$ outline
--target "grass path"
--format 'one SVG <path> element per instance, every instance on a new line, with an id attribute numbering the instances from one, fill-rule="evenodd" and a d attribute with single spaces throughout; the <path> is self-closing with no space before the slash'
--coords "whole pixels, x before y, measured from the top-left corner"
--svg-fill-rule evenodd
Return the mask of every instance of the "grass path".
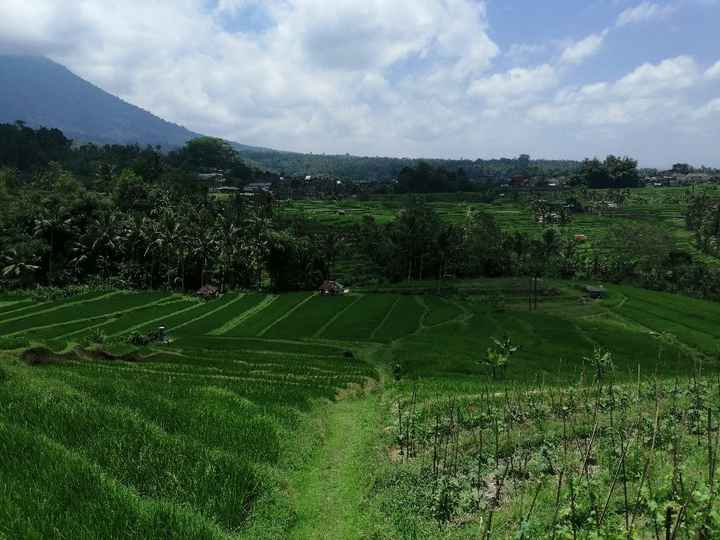
<path id="1" fill-rule="evenodd" d="M 297 526 L 289 532 L 288 538 L 296 540 L 306 540 L 337 539 L 350 540 L 362 537 L 363 524 L 367 518 L 362 511 L 363 501 L 371 488 L 372 449 L 367 444 L 376 438 L 380 417 L 380 396 L 373 394 L 368 397 L 343 400 L 332 405 L 326 418 L 326 436 L 310 462 L 290 483 L 289 491 L 297 519 Z"/>
<path id="2" fill-rule="evenodd" d="M 364 504 L 372 489 L 373 471 L 377 463 L 377 454 L 381 452 L 380 435 L 387 395 L 383 390 L 390 376 L 387 366 L 392 354 L 390 349 L 366 344 L 360 353 L 364 360 L 377 369 L 379 377 L 379 385 L 369 395 L 352 397 L 338 401 L 329 406 L 325 417 L 325 435 L 309 462 L 299 472 L 289 479 L 288 491 L 297 520 L 295 526 L 286 537 L 292 540 L 327 540 L 334 539 L 351 540 L 368 537 L 366 533 L 373 520 Z"/>

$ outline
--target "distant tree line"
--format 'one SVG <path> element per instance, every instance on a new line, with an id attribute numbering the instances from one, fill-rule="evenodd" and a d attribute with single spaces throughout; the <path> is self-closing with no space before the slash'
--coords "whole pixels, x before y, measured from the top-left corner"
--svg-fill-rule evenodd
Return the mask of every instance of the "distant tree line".
<path id="1" fill-rule="evenodd" d="M 0 170 L 0 287 L 62 286 L 79 283 L 150 289 L 193 290 L 210 283 L 223 289 L 256 287 L 266 284 L 279 291 L 316 288 L 322 280 L 335 276 L 337 263 L 351 257 L 356 265 L 355 282 L 523 276 L 629 281 L 650 288 L 679 291 L 712 298 L 720 297 L 720 271 L 677 249 L 671 234 L 650 224 L 633 223 L 611 228 L 605 236 L 593 240 L 592 250 L 585 249 L 563 227 L 569 220 L 544 220 L 541 237 L 526 232 L 502 230 L 491 214 L 470 210 L 459 224 L 446 222 L 422 199 L 412 193 L 393 221 L 382 225 L 370 217 L 353 227 L 323 226 L 306 218 L 278 215 L 271 195 L 238 196 L 222 200 L 209 196 L 206 187 L 199 184 L 194 170 L 240 166 L 234 151 L 216 140 L 199 140 L 172 154 L 163 155 L 153 149 L 122 146 L 68 148 L 67 140 L 57 133 L 27 133 L 24 126 L 11 127 L 29 140 L 30 149 L 3 150 L 4 166 Z M 699 197 L 691 201 L 687 218 L 689 227 L 708 250 L 716 249 L 720 220 L 719 202 Z M 402 185 L 410 191 L 429 191 L 462 185 L 463 175 L 421 164 L 406 171 Z M 615 178 L 625 178 L 632 161 L 619 164 L 609 161 Z M 537 200 L 533 212 L 548 216 L 557 212 L 552 208 L 539 208 Z M 47 148 L 37 143 L 38 139 L 52 141 Z M 622 189 L 608 192 L 622 195 Z"/>
<path id="2" fill-rule="evenodd" d="M 355 228 L 353 249 L 361 252 L 367 265 L 364 270 L 368 277 L 374 276 L 391 281 L 414 280 L 442 280 L 450 278 L 525 276 L 628 282 L 652 289 L 682 292 L 698 296 L 717 298 L 720 294 L 720 270 L 697 261 L 687 252 L 677 248 L 671 235 L 661 228 L 641 222 L 614 226 L 595 242 L 591 251 L 584 249 L 574 236 L 566 233 L 561 226 L 545 226 L 541 237 L 532 237 L 525 232 L 501 230 L 492 215 L 481 211 L 469 212 L 462 224 L 453 224 L 442 221 L 432 208 L 416 200 L 402 211 L 393 222 L 383 225 L 368 217 Z"/>
<path id="3" fill-rule="evenodd" d="M 637 161 L 628 157 L 618 157 L 610 155 L 603 162 L 596 158 L 584 160 L 580 168 L 572 177 L 572 184 L 585 186 L 592 189 L 623 188 L 634 188 L 640 186 L 640 175 Z"/>
<path id="4" fill-rule="evenodd" d="M 237 148 L 240 156 L 269 170 L 282 175 L 300 174 L 309 175 L 325 174 L 348 180 L 364 182 L 368 181 L 385 182 L 396 180 L 404 169 L 417 167 L 420 163 L 426 163 L 434 168 L 449 171 L 463 170 L 469 179 L 508 179 L 517 174 L 528 174 L 532 176 L 547 176 L 568 175 L 578 170 L 581 162 L 569 160 L 531 160 L 529 156 L 523 155 L 517 158 L 483 159 L 471 160 L 397 158 L 381 157 L 364 157 L 347 155 L 305 154 L 246 148 Z"/>
<path id="5" fill-rule="evenodd" d="M 399 193 L 449 193 L 474 191 L 475 187 L 462 167 L 452 172 L 442 167 L 435 168 L 426 162 L 421 162 L 416 167 L 404 167 L 399 174 L 395 191 Z"/>
<path id="6" fill-rule="evenodd" d="M 183 147 L 168 153 L 162 151 L 160 147 L 129 145 L 97 145 L 92 143 L 76 145 L 59 130 L 42 128 L 33 129 L 20 122 L 13 124 L 0 124 L 0 166 L 15 170 L 20 181 L 31 177 L 38 171 L 46 168 L 51 163 L 56 163 L 86 183 L 96 182 L 98 188 L 103 189 L 102 183 L 120 171 L 129 169 L 148 183 L 164 176 L 183 177 L 189 182 L 197 182 L 197 173 L 222 171 L 230 185 L 239 185 L 256 180 L 274 180 L 278 176 L 245 162 L 230 145 L 221 139 L 202 137 L 190 141 Z"/>

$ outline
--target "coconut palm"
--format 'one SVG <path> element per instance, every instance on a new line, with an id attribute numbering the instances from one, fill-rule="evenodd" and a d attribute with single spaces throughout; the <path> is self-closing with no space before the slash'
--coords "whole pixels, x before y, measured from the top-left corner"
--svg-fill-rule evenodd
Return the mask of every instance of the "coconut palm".
<path id="1" fill-rule="evenodd" d="M 2 258 L 4 264 L 2 270 L 2 276 L 5 278 L 20 280 L 26 276 L 34 274 L 40 267 L 32 262 L 36 262 L 34 261 L 30 262 L 20 255 L 16 249 L 10 249 Z"/>
<path id="2" fill-rule="evenodd" d="M 48 273 L 47 278 L 48 284 L 51 284 L 54 272 L 54 261 L 56 237 L 68 231 L 72 222 L 72 218 L 66 218 L 60 208 L 55 208 L 54 210 L 46 209 L 42 209 L 40 215 L 35 219 L 34 226 L 34 236 L 45 238 L 48 242 L 49 247 L 48 254 Z"/>

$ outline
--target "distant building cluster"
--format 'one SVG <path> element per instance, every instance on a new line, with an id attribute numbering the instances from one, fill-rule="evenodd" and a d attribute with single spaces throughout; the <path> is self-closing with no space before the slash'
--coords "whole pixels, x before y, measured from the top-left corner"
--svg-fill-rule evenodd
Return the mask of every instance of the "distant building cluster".
<path id="1" fill-rule="evenodd" d="M 656 187 L 671 186 L 687 186 L 711 182 L 720 182 L 720 174 L 702 173 L 693 172 L 685 174 L 671 170 L 667 171 L 659 172 L 655 175 L 646 177 L 645 181 L 647 185 Z"/>

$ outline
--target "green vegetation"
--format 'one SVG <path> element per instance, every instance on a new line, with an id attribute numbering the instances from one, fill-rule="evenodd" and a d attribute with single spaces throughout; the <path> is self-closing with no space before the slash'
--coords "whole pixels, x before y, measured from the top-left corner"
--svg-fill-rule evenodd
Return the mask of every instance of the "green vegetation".
<path id="1" fill-rule="evenodd" d="M 422 303 L 426 300 L 416 296 L 410 296 L 404 295 L 397 298 L 392 308 L 388 312 L 382 323 L 376 328 L 371 337 L 371 339 L 384 342 L 388 342 L 405 337 L 414 333 L 420 329 L 426 309 Z"/>
<path id="2" fill-rule="evenodd" d="M 278 324 L 284 317 L 289 316 L 291 311 L 303 302 L 308 301 L 312 295 L 305 293 L 293 293 L 280 296 L 272 297 L 264 304 L 263 308 L 256 312 L 244 322 L 226 334 L 228 337 L 256 337 L 270 330 L 274 325 Z"/>
<path id="3" fill-rule="evenodd" d="M 24 151 L 1 155 L 0 182 L 0 448 L 0 537 L 363 538 L 712 538 L 719 535 L 716 471 L 720 406 L 720 307 L 707 300 L 720 298 L 716 185 L 674 189 L 638 188 L 636 164 L 628 158 L 558 165 L 575 189 L 530 189 L 525 180 L 556 172 L 525 157 L 505 163 L 476 162 L 466 169 L 407 161 L 397 172 L 398 183 L 381 196 L 335 186 L 328 194 L 357 193 L 357 198 L 279 202 L 268 196 L 212 198 L 198 181 L 223 171 L 231 185 L 274 176 L 249 166 L 224 142 L 203 137 L 168 155 L 135 147 L 72 147 L 60 133 L 17 125 L 2 128 Z M 349 294 L 322 296 L 318 285 L 337 278 L 350 288 Z M 579 285 L 606 283 L 607 298 L 585 298 Z M 514 176 L 512 189 L 486 180 L 497 172 L 497 179 Z"/>
<path id="4" fill-rule="evenodd" d="M 282 444 L 302 429 L 317 429 L 307 424 L 310 410 L 349 388 L 365 386 L 376 377 L 374 370 L 360 360 L 344 358 L 340 349 L 326 346 L 193 336 L 192 331 L 210 331 L 252 304 L 245 299 L 258 303 L 261 295 L 225 298 L 188 310 L 197 302 L 182 299 L 164 300 L 160 295 L 127 295 L 120 293 L 95 299 L 82 297 L 31 316 L 2 326 L 8 332 L 18 331 L 20 321 L 27 336 L 33 339 L 44 337 L 31 331 L 51 323 L 68 330 L 90 325 L 99 315 L 112 321 L 102 327 L 109 339 L 166 316 L 176 324 L 200 309 L 209 316 L 177 329 L 179 339 L 160 351 L 146 351 L 141 363 L 48 357 L 48 365 L 29 367 L 7 353 L 0 360 L 0 444 L 10 459 L 3 460 L 0 531 L 12 537 L 53 536 L 58 529 L 68 535 L 116 536 L 122 530 L 128 537 L 153 538 L 167 534 L 190 538 L 226 537 L 246 527 L 253 507 L 276 491 L 276 479 L 292 448 Z M 121 315 L 133 305 L 139 306 L 133 319 Z M 61 474 L 73 474 L 73 484 L 58 480 Z M 51 345 L 54 350 L 63 349 L 62 341 Z"/>
<path id="5" fill-rule="evenodd" d="M 369 340 L 375 331 L 385 320 L 397 300 L 393 295 L 368 295 L 361 298 L 347 310 L 343 312 L 324 330 L 322 337 L 329 339 L 353 341 L 358 340 Z"/>
<path id="6" fill-rule="evenodd" d="M 528 537 L 611 536 L 647 538 L 665 532 L 666 515 L 683 535 L 703 530 L 711 537 L 718 531 L 715 474 L 720 390 L 717 386 L 720 311 L 714 303 L 624 286 L 610 286 L 607 299 L 590 301 L 572 283 L 543 281 L 537 309 L 529 312 L 524 279 L 454 281 L 454 294 L 442 298 L 424 293 L 435 281 L 396 286 L 397 294 L 356 292 L 346 296 L 229 294 L 208 302 L 164 294 L 94 293 L 46 303 L 22 302 L 29 316 L 2 318 L 5 345 L 44 341 L 54 351 L 70 350 L 85 341 L 83 354 L 55 355 L 36 351 L 30 366 L 20 352 L 0 352 L 0 445 L 7 458 L 0 466 L 5 485 L 0 492 L 0 532 L 8 536 L 103 535 L 125 531 L 124 537 L 253 538 L 321 538 L 333 533 L 345 538 L 514 538 L 521 530 Z M 102 353 L 127 354 L 126 335 L 161 325 L 168 327 L 170 342 L 142 349 L 139 361 L 122 361 Z M 484 362 L 489 350 L 510 358 L 500 370 Z"/>

